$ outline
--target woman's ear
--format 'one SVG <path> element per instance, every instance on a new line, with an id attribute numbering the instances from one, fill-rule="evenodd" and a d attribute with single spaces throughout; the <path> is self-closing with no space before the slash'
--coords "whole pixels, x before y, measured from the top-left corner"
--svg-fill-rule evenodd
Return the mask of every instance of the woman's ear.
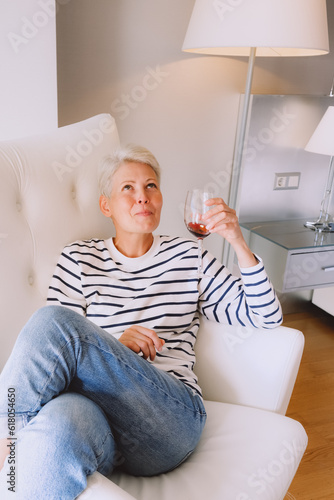
<path id="1" fill-rule="evenodd" d="M 99 204 L 101 212 L 107 217 L 110 218 L 111 216 L 111 211 L 109 203 L 111 201 L 105 195 L 101 195 L 99 199 Z"/>

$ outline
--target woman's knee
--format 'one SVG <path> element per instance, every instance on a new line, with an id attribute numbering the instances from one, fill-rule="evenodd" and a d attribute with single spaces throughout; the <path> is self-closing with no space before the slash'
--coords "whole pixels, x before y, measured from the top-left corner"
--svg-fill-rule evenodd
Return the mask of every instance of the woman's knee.
<path id="1" fill-rule="evenodd" d="M 95 403 L 86 397 L 76 393 L 64 393 L 53 399 L 43 406 L 38 415 L 38 425 L 48 429 L 48 436 L 55 435 L 58 439 L 63 436 L 64 440 L 71 440 L 72 436 L 79 440 L 83 439 L 85 441 L 89 440 L 98 443 L 101 429 L 111 431 L 104 413 L 102 409 Z"/>
<path id="2" fill-rule="evenodd" d="M 49 330 L 45 327 L 52 327 L 53 325 L 57 326 L 77 318 L 79 314 L 75 312 L 68 308 L 63 306 L 48 305 L 43 307 L 42 307 L 35 312 L 28 321 L 23 329 L 23 332 L 27 327 L 29 328 L 33 327 L 35 331 L 39 332 L 40 331 L 44 332 Z"/>
<path id="3" fill-rule="evenodd" d="M 52 456 L 52 460 L 57 462 L 59 460 L 63 463 L 67 460 L 71 463 L 76 460 L 84 466 L 86 473 L 90 474 L 96 470 L 105 473 L 111 472 L 115 449 L 113 436 L 105 414 L 99 406 L 84 396 L 74 393 L 64 393 L 47 403 L 31 421 L 24 430 L 31 441 L 35 439 L 39 444 L 39 453 L 43 454 L 45 459 Z"/>
<path id="4" fill-rule="evenodd" d="M 76 318 L 79 314 L 63 306 L 53 306 L 45 306 L 37 310 L 31 317 L 22 329 L 18 338 L 17 344 L 28 344 L 33 349 L 44 345 L 45 341 L 57 340 L 57 336 L 64 337 L 64 330 L 63 326 L 68 325 L 71 320 Z"/>

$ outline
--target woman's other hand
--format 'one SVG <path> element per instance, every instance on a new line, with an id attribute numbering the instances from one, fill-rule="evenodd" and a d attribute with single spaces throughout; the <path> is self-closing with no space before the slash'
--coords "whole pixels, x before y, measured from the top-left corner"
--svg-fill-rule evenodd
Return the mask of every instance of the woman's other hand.
<path id="1" fill-rule="evenodd" d="M 160 352 L 165 342 L 165 341 L 159 338 L 155 331 L 146 328 L 139 325 L 134 325 L 129 328 L 125 330 L 121 337 L 119 339 L 120 342 L 127 347 L 138 354 L 142 352 L 144 359 L 149 359 L 152 361 L 154 360 L 156 355 L 156 351 Z"/>

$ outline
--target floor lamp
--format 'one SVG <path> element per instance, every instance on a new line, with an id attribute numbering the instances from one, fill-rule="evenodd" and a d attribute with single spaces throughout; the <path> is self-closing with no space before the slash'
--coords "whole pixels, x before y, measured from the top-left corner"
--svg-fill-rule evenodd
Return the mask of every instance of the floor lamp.
<path id="1" fill-rule="evenodd" d="M 330 156 L 329 168 L 325 190 L 325 192 L 321 204 L 319 217 L 316 221 L 304 223 L 305 227 L 321 232 L 334 232 L 334 224 L 333 219 L 329 213 L 331 200 L 333 193 L 334 171 L 334 106 L 330 106 L 325 113 L 306 146 L 304 150 L 311 152 Z"/>
<path id="2" fill-rule="evenodd" d="M 182 48 L 183 51 L 209 55 L 234 56 L 245 56 L 249 57 L 245 94 L 239 127 L 235 142 L 232 175 L 233 182 L 230 189 L 229 205 L 238 211 L 238 197 L 240 177 L 248 116 L 254 66 L 256 57 L 299 56 L 321 55 L 329 52 L 326 0 L 196 0 L 194 6 Z"/>

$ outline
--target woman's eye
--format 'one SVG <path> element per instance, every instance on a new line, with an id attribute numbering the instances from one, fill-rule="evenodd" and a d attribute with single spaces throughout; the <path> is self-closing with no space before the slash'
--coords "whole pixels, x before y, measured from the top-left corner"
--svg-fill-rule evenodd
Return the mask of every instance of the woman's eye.
<path id="1" fill-rule="evenodd" d="M 151 189 L 153 188 L 157 188 L 157 185 L 156 184 L 152 182 L 153 183 L 150 183 L 146 186 Z"/>
<path id="2" fill-rule="evenodd" d="M 122 189 L 122 190 L 126 190 L 125 191 L 130 189 L 133 187 L 130 185 L 124 185 Z"/>

